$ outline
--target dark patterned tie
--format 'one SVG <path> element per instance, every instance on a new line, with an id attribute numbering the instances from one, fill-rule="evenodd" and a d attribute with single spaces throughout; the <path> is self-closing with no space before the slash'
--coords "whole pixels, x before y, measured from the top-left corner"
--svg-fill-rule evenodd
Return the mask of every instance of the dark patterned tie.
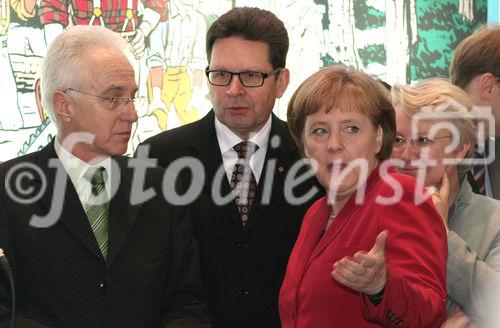
<path id="1" fill-rule="evenodd" d="M 258 150 L 258 145 L 248 141 L 244 141 L 232 147 L 238 153 L 238 160 L 234 168 L 231 179 L 231 187 L 236 196 L 235 199 L 240 214 L 242 225 L 246 225 L 256 192 L 257 188 L 256 180 L 249 164 L 250 157 Z"/>
<path id="2" fill-rule="evenodd" d="M 474 192 L 478 194 L 485 195 L 486 191 L 486 175 L 485 177 L 486 171 L 486 149 L 485 152 L 476 151 L 474 155 L 475 155 L 475 159 L 476 163 L 473 165 L 468 173 L 468 180 L 471 185 Z"/>
<path id="3" fill-rule="evenodd" d="M 96 169 L 91 167 L 84 175 L 84 177 L 91 182 L 91 191 L 94 197 L 92 197 L 88 204 L 84 205 L 86 214 L 100 249 L 105 260 L 107 256 L 108 246 L 108 226 L 109 204 L 106 193 L 104 180 L 105 168 L 101 167 Z"/>

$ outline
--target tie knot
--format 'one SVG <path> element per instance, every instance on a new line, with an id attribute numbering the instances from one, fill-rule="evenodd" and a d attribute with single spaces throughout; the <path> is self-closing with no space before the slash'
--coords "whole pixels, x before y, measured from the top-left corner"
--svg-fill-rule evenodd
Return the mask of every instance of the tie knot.
<path id="1" fill-rule="evenodd" d="M 105 182 L 104 179 L 104 175 L 106 171 L 107 170 L 103 167 L 96 167 L 98 168 L 91 167 L 85 172 L 84 177 L 86 179 L 91 183 L 92 188 L 92 192 L 94 195 L 98 195 L 101 190 L 104 189 Z"/>
<path id="2" fill-rule="evenodd" d="M 252 142 L 248 141 L 242 141 L 234 146 L 233 149 L 237 152 L 238 158 L 243 159 L 248 158 L 251 156 L 258 150 L 259 146 Z"/>

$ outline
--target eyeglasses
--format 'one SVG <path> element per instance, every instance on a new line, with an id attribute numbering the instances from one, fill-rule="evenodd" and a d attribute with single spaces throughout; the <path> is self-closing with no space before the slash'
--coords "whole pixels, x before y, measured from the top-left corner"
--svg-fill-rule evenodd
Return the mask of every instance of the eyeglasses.
<path id="1" fill-rule="evenodd" d="M 270 72 L 255 72 L 251 71 L 239 72 L 232 72 L 224 70 L 210 70 L 207 68 L 205 73 L 207 77 L 210 84 L 217 86 L 228 86 L 231 82 L 234 75 L 237 75 L 242 85 L 246 87 L 259 87 L 264 84 L 264 80 L 270 76 L 278 73 L 282 68 L 278 68 Z"/>
<path id="2" fill-rule="evenodd" d="M 410 139 L 411 144 L 419 148 L 423 148 L 428 147 L 432 145 L 438 141 L 436 140 L 454 137 L 452 135 L 448 135 L 446 136 L 440 136 L 432 138 L 427 136 L 418 136 L 414 139 Z M 407 144 L 408 140 L 402 136 L 396 136 L 395 141 L 393 145 L 393 147 L 397 148 L 401 148 L 405 146 Z"/>
<path id="3" fill-rule="evenodd" d="M 130 103 L 130 102 L 134 103 L 136 99 L 136 95 L 129 97 L 119 97 L 117 96 L 105 97 L 89 93 L 79 90 L 72 88 L 68 88 L 63 92 L 72 91 L 90 96 L 103 100 L 104 100 L 110 103 L 110 109 L 122 108 L 124 106 Z"/>

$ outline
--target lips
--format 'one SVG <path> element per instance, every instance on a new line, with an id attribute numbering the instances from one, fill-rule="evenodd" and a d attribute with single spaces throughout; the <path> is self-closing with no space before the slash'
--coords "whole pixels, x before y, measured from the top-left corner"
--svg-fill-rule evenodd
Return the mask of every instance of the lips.
<path id="1" fill-rule="evenodd" d="M 327 170 L 331 172 L 339 172 L 343 170 L 347 165 L 339 161 L 334 161 L 334 162 L 327 164 Z"/>
<path id="2" fill-rule="evenodd" d="M 404 167 L 399 169 L 399 171 L 402 173 L 413 176 L 416 176 L 419 170 L 418 168 L 414 167 Z"/>
<path id="3" fill-rule="evenodd" d="M 225 108 L 232 113 L 242 113 L 247 111 L 248 109 L 248 107 L 240 106 L 230 106 Z"/>

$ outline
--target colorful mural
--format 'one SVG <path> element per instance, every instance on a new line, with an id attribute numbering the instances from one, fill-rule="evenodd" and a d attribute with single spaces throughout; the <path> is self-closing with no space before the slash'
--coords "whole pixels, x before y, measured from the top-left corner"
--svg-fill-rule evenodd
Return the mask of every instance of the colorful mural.
<path id="1" fill-rule="evenodd" d="M 256 6 L 271 10 L 284 21 L 290 35 L 290 48 L 287 66 L 291 72 L 291 83 L 283 98 L 276 104 L 275 113 L 286 120 L 286 105 L 292 93 L 306 77 L 321 67 L 335 63 L 342 63 L 359 68 L 391 84 L 438 76 L 446 77 L 453 50 L 460 41 L 478 27 L 486 22 L 487 0 L 441 0 L 437 1 L 413 0 L 162 0 L 121 0 L 110 2 L 96 0 L 0 0 L 0 162 L 42 148 L 55 134 L 55 128 L 36 105 L 34 91 L 41 61 L 49 44 L 63 29 L 75 24 L 99 24 L 119 33 L 129 42 L 135 57 L 136 78 L 140 87 L 136 107 L 140 117 L 131 139 L 128 154 L 143 140 L 161 131 L 197 120 L 210 110 L 204 71 L 207 64 L 205 53 L 205 34 L 208 27 L 217 17 L 234 6 Z"/>

